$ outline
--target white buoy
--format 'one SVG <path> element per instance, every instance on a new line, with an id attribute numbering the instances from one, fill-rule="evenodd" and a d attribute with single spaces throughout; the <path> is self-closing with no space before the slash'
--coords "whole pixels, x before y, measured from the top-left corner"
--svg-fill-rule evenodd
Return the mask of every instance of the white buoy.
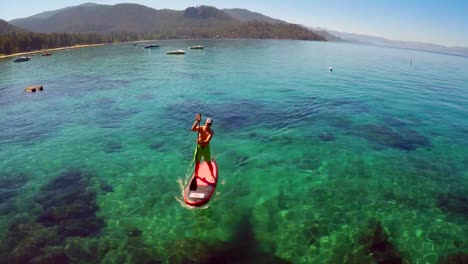
<path id="1" fill-rule="evenodd" d="M 329 67 L 329 71 L 332 72 L 333 71 L 333 67 Z"/>

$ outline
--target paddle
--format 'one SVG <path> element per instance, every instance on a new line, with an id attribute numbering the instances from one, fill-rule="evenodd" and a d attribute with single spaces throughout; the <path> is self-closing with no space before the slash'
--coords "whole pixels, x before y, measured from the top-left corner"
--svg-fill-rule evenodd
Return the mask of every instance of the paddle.
<path id="1" fill-rule="evenodd" d="M 200 132 L 200 128 L 201 114 L 198 114 L 199 118 L 198 123 L 197 121 L 198 129 L 196 144 L 196 148 L 194 158 L 195 156 L 195 171 L 197 168 L 196 164 L 197 160 L 196 161 L 198 154 L 198 140 Z M 198 177 L 194 176 L 190 184 L 190 190 L 192 190 L 192 191 L 197 189 L 197 178 Z M 196 174 L 196 171 L 193 172 Z"/>

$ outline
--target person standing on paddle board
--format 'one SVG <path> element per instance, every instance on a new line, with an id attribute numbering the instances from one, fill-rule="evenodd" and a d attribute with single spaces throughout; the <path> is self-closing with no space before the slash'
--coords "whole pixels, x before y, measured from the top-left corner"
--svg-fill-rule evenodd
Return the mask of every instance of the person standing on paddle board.
<path id="1" fill-rule="evenodd" d="M 212 173 L 213 171 L 211 165 L 211 153 L 209 144 L 215 132 L 210 128 L 213 122 L 212 118 L 207 118 L 204 126 L 200 126 L 201 116 L 200 114 L 196 114 L 195 118 L 195 122 L 193 125 L 191 130 L 198 133 L 197 145 L 194 153 L 195 165 L 195 176 L 198 177 L 198 170 L 200 165 L 201 157 L 203 156 L 204 161 L 208 163 L 209 168 Z"/>

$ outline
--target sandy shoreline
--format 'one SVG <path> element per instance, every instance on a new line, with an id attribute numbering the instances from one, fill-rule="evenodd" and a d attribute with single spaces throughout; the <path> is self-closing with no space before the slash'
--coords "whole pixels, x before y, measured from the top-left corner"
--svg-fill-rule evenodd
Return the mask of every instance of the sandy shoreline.
<path id="1" fill-rule="evenodd" d="M 111 43 L 104 43 L 100 44 L 94 44 L 78 45 L 66 47 L 55 48 L 51 49 L 39 50 L 35 51 L 27 52 L 16 53 L 8 55 L 0 55 L 0 59 L 5 58 L 15 57 L 27 55 L 32 54 L 39 54 L 48 52 L 55 51 L 70 49 L 84 48 L 86 47 L 101 46 L 108 45 Z"/>

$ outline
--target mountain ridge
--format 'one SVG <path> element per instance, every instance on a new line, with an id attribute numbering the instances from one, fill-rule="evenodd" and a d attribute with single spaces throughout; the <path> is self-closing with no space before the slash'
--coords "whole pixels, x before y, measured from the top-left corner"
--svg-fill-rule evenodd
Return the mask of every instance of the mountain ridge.
<path id="1" fill-rule="evenodd" d="M 14 32 L 24 32 L 25 30 L 23 29 L 13 25 L 2 19 L 0 19 L 0 34 L 6 34 Z"/>
<path id="2" fill-rule="evenodd" d="M 205 6 L 189 7 L 182 11 L 167 9 L 156 9 L 142 5 L 125 3 L 110 5 L 105 5 L 90 3 L 68 7 L 56 10 L 48 11 L 24 18 L 12 19 L 10 23 L 34 32 L 46 33 L 57 32 L 67 32 L 80 33 L 91 32 L 104 33 L 124 31 L 129 32 L 143 33 L 186 31 L 190 29 L 195 30 L 217 30 L 228 27 L 239 26 L 243 23 L 255 21 L 276 24 L 287 23 L 287 22 L 269 17 L 262 14 L 245 9 L 236 8 L 226 9 L 219 9 L 209 6 Z"/>
<path id="3" fill-rule="evenodd" d="M 222 9 L 222 11 L 234 18 L 244 22 L 253 21 L 264 22 L 276 24 L 281 23 L 288 23 L 285 21 L 269 17 L 260 13 L 251 11 L 246 9 L 238 8 L 224 8 L 226 9 Z"/>
<path id="4" fill-rule="evenodd" d="M 423 51 L 440 53 L 452 55 L 464 56 L 468 56 L 468 47 L 448 46 L 437 44 L 415 41 L 410 41 L 394 40 L 383 37 L 379 37 L 365 34 L 351 33 L 332 30 L 321 28 L 310 28 L 313 30 L 318 31 L 322 30 L 328 32 L 333 35 L 340 38 L 345 41 L 362 44 L 366 44 L 370 45 L 388 47 L 407 49 Z"/>
<path id="5" fill-rule="evenodd" d="M 28 30 L 18 34 L 13 33 L 0 35 L 0 53 L 7 54 L 37 50 L 87 44 L 112 43 L 145 40 L 168 39 L 209 38 L 244 38 L 267 39 L 285 39 L 327 41 L 324 37 L 317 33 L 295 24 L 283 23 L 263 15 L 245 10 L 241 10 L 242 15 L 249 14 L 249 18 L 240 18 L 245 20 L 254 19 L 250 21 L 244 21 L 234 18 L 223 11 L 214 7 L 208 6 L 189 7 L 182 11 L 178 11 L 166 9 L 159 10 L 136 4 L 98 5 L 93 3 L 44 12 L 27 18 L 11 20 L 17 25 Z M 273 21 L 279 23 L 269 23 L 263 21 Z"/>

